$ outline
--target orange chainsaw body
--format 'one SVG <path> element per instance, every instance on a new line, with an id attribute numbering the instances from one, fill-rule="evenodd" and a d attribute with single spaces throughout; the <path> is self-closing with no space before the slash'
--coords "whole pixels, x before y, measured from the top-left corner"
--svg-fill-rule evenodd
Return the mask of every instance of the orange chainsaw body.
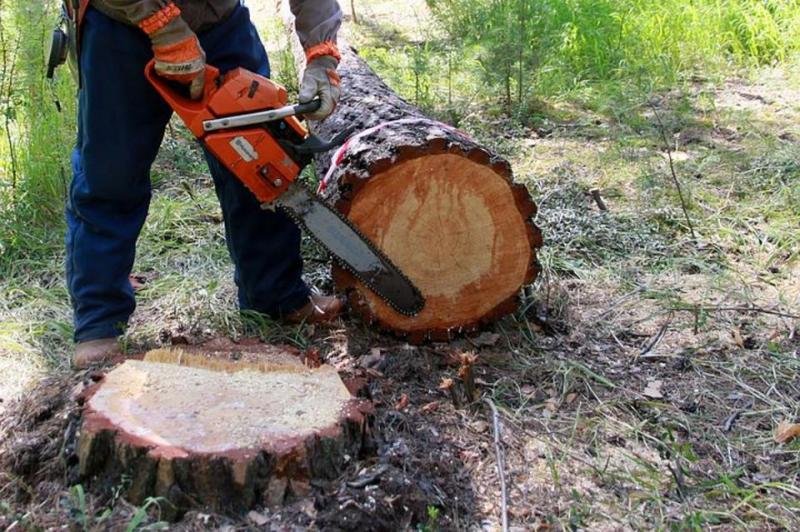
<path id="1" fill-rule="evenodd" d="M 194 101 L 182 94 L 180 89 L 157 75 L 151 62 L 144 73 L 156 90 L 179 116 L 190 130 L 220 162 L 240 180 L 256 197 L 260 203 L 270 203 L 283 194 L 292 182 L 296 180 L 302 168 L 279 143 L 276 136 L 295 142 L 302 142 L 309 133 L 294 116 L 286 117 L 268 127 L 257 125 L 206 132 L 203 125 L 204 121 L 278 108 L 287 105 L 288 95 L 284 88 L 271 80 L 242 68 L 235 69 L 221 76 L 215 67 L 206 66 L 206 84 L 203 96 L 200 100 Z"/>

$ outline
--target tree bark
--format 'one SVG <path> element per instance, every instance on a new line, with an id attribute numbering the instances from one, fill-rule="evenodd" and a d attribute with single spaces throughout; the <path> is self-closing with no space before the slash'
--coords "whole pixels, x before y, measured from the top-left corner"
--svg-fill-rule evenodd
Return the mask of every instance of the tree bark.
<path id="1" fill-rule="evenodd" d="M 96 491 L 111 491 L 121 486 L 128 501 L 141 506 L 150 497 L 164 497 L 161 510 L 166 519 L 179 518 L 188 508 L 239 515 L 257 505 L 278 506 L 291 494 L 306 495 L 311 479 L 337 477 L 349 456 L 358 456 L 364 443 L 372 405 L 352 397 L 334 369 L 326 365 L 312 370 L 291 355 L 267 352 L 270 348 L 263 345 L 242 356 L 242 347 L 195 354 L 178 351 L 153 351 L 142 360 L 129 360 L 112 370 L 83 394 L 83 418 L 76 445 L 81 479 Z"/>
<path id="2" fill-rule="evenodd" d="M 520 289 L 534 281 L 539 271 L 535 252 L 543 244 L 539 229 L 532 223 L 537 209 L 526 187 L 514 183 L 509 162 L 460 131 L 430 118 L 392 91 L 340 36 L 340 69 L 342 96 L 336 111 L 326 121 L 310 123 L 311 132 L 327 139 L 352 126 L 357 133 L 339 150 L 317 156 L 315 160 L 318 175 L 322 177 L 320 193 L 340 210 L 410 278 L 426 297 L 426 306 L 416 317 L 401 316 L 344 270 L 334 265 L 334 279 L 338 289 L 348 293 L 352 306 L 365 319 L 414 342 L 449 339 L 458 334 L 472 331 L 517 309 Z M 303 54 L 295 40 L 295 54 L 298 71 L 302 72 Z M 281 1 L 286 27 L 293 27 L 291 14 Z"/>

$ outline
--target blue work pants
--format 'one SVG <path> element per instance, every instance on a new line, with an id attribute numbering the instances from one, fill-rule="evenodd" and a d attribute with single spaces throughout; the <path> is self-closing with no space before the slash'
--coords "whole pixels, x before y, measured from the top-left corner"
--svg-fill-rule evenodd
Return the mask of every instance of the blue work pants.
<path id="1" fill-rule="evenodd" d="M 80 61 L 82 86 L 79 96 L 78 139 L 72 155 L 73 175 L 66 212 L 67 282 L 74 310 L 75 342 L 121 335 L 136 304 L 128 278 L 134 263 L 136 241 L 146 217 L 151 196 L 150 171 L 172 112 L 143 76 L 145 65 L 152 57 L 150 40 L 141 30 L 116 21 L 90 8 L 83 26 Z M 240 307 L 276 316 L 296 310 L 307 302 L 309 291 L 301 278 L 300 235 L 298 228 L 284 213 L 262 210 L 253 195 L 211 155 L 205 154 L 223 212 L 227 245 L 234 264 Z M 229 17 L 211 29 L 198 35 L 208 62 L 224 72 L 239 66 L 269 76 L 268 58 L 245 7 L 240 5 Z"/>

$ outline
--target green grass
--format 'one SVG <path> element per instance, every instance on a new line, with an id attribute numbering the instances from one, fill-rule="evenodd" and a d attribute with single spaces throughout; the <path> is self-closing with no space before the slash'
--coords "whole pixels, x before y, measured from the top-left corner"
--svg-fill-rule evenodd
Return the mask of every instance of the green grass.
<path id="1" fill-rule="evenodd" d="M 500 105 L 508 113 L 526 122 L 537 117 L 543 99 L 573 99 L 606 114 L 625 119 L 629 101 L 698 76 L 719 79 L 735 69 L 782 62 L 797 52 L 800 41 L 800 7 L 795 0 L 668 0 L 660 3 L 643 0 L 549 0 L 538 2 L 523 0 L 427 0 L 434 13 L 422 35 L 409 33 L 409 25 L 399 29 L 396 24 L 377 22 L 367 16 L 361 32 L 374 38 L 360 49 L 367 59 L 382 67 L 395 86 L 417 103 L 448 116 L 479 100 Z"/>
<path id="2" fill-rule="evenodd" d="M 798 527 L 798 444 L 781 447 L 771 437 L 780 419 L 798 420 L 796 319 L 744 312 L 714 311 L 715 307 L 760 307 L 800 314 L 798 207 L 800 142 L 796 91 L 796 25 L 800 11 L 796 4 L 695 2 L 676 16 L 665 17 L 679 3 L 571 2 L 588 8 L 572 14 L 583 38 L 570 49 L 554 47 L 543 52 L 549 59 L 532 92 L 542 98 L 521 114 L 502 118 L 501 94 L 486 82 L 470 49 L 449 79 L 445 52 L 436 36 L 385 16 L 358 27 L 352 37 L 372 66 L 396 90 L 438 116 L 457 121 L 459 126 L 511 159 L 517 179 L 527 184 L 537 200 L 546 246 L 539 257 L 544 270 L 523 312 L 499 325 L 503 355 L 487 354 L 486 390 L 505 414 L 509 470 L 517 472 L 512 505 L 520 516 L 528 506 L 537 518 L 517 518 L 518 527 L 544 522 L 556 527 L 670 529 Z M 649 12 L 627 23 L 625 49 L 593 55 L 591 43 L 610 38 L 601 32 L 608 19 L 588 11 L 589 7 L 614 10 L 637 5 Z M 659 113 L 699 240 L 692 242 L 668 168 L 662 130 L 652 108 Z M 414 48 L 426 50 L 428 69 L 421 72 L 429 90 L 420 97 L 412 68 Z M 641 394 L 648 380 L 662 379 L 667 396 L 654 401 Z M 611 211 L 599 213 L 587 191 L 599 187 Z M 721 429 L 737 409 L 742 411 L 728 433 Z M 582 28 L 596 17 L 597 33 L 586 35 Z M 765 17 L 764 6 L 790 10 Z M 712 17 L 697 10 L 727 9 Z M 776 69 L 770 63 L 785 58 Z"/>
<path id="3" fill-rule="evenodd" d="M 0 1 L 0 54 L 4 61 L 0 73 L 0 113 L 6 133 L 0 141 L 0 275 L 13 277 L 16 271 L 26 269 L 26 265 L 48 259 L 61 244 L 64 202 L 70 174 L 69 153 L 75 140 L 75 85 L 66 67 L 62 68 L 56 81 L 51 84 L 44 77 L 46 47 L 57 13 L 55 1 L 33 3 Z M 60 102 L 60 111 L 55 102 Z"/>

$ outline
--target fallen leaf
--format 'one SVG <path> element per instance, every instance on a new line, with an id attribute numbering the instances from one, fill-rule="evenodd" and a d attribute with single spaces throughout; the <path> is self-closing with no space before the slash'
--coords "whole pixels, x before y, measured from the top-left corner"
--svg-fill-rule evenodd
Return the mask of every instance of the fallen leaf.
<path id="1" fill-rule="evenodd" d="M 489 426 L 487 422 L 480 420 L 479 420 L 470 424 L 470 428 L 476 432 L 481 433 L 485 432 L 487 431 Z"/>
<path id="2" fill-rule="evenodd" d="M 291 489 L 293 494 L 298 497 L 307 497 L 311 491 L 311 487 L 310 482 L 306 480 L 295 479 L 290 482 Z"/>
<path id="3" fill-rule="evenodd" d="M 800 436 L 800 424 L 796 423 L 790 423 L 786 421 L 781 421 L 778 425 L 775 431 L 774 438 L 777 443 L 787 443 Z"/>
<path id="4" fill-rule="evenodd" d="M 247 515 L 248 520 L 257 526 L 264 526 L 269 522 L 269 518 L 265 514 L 258 512 L 254 511 L 250 511 Z"/>
<path id="5" fill-rule="evenodd" d="M 384 356 L 382 353 L 381 348 L 373 348 L 370 350 L 370 354 L 363 357 L 359 360 L 359 365 L 364 368 L 368 368 L 379 369 L 382 364 L 384 360 Z"/>
<path id="6" fill-rule="evenodd" d="M 317 515 L 317 511 L 314 506 L 314 502 L 312 498 L 307 497 L 298 503 L 299 510 L 306 514 L 309 518 L 314 519 Z"/>
<path id="7" fill-rule="evenodd" d="M 365 370 L 365 372 L 368 376 L 375 378 L 384 378 L 385 376 L 382 372 L 376 369 L 373 368 L 369 368 Z"/>
<path id="8" fill-rule="evenodd" d="M 648 382 L 643 392 L 644 396 L 654 399 L 660 399 L 664 397 L 661 389 L 663 382 L 659 380 L 654 380 Z"/>
<path id="9" fill-rule="evenodd" d="M 498 342 L 501 337 L 499 333 L 484 332 L 476 337 L 471 339 L 471 341 L 475 346 L 480 347 L 485 347 L 494 346 Z"/>
<path id="10" fill-rule="evenodd" d="M 347 482 L 347 485 L 354 488 L 362 488 L 370 484 L 376 483 L 384 473 L 390 469 L 388 465 L 384 464 L 380 464 L 370 468 L 360 471 L 356 479 Z"/>
<path id="11" fill-rule="evenodd" d="M 420 410 L 424 413 L 429 413 L 438 410 L 439 404 L 437 401 L 433 401 L 426 404 L 422 406 Z"/>
<path id="12" fill-rule="evenodd" d="M 322 364 L 322 359 L 321 354 L 319 349 L 315 347 L 310 347 L 312 348 L 307 349 L 304 355 L 304 361 L 306 366 L 310 368 L 319 368 Z"/>
<path id="13" fill-rule="evenodd" d="M 404 409 L 408 406 L 409 402 L 409 398 L 407 394 L 403 393 L 400 398 L 395 405 L 395 409 L 399 411 Z"/>
<path id="14" fill-rule="evenodd" d="M 744 340 L 739 329 L 735 328 L 731 330 L 731 335 L 735 345 L 739 347 L 740 348 L 744 348 L 745 344 L 744 345 Z"/>
<path id="15" fill-rule="evenodd" d="M 352 395 L 356 397 L 368 394 L 368 387 L 369 383 L 367 379 L 362 377 L 352 377 L 350 378 L 342 378 L 343 383 L 350 393 Z"/>
<path id="16" fill-rule="evenodd" d="M 444 390 L 448 390 L 454 386 L 454 380 L 451 378 L 443 378 L 440 383 L 439 385 L 439 389 Z"/>
<path id="17" fill-rule="evenodd" d="M 147 280 L 144 276 L 133 274 L 129 275 L 129 282 L 134 292 L 137 292 L 145 288 Z"/>
<path id="18" fill-rule="evenodd" d="M 461 450 L 459 453 L 459 459 L 463 462 L 467 463 L 479 460 L 481 455 L 479 452 L 471 450 Z"/>
<path id="19" fill-rule="evenodd" d="M 475 353 L 466 352 L 460 354 L 459 357 L 462 367 L 469 367 L 474 366 L 478 359 L 478 357 Z"/>
<path id="20" fill-rule="evenodd" d="M 574 392 L 570 393 L 566 396 L 565 401 L 568 405 L 574 402 L 578 396 L 578 394 Z"/>
<path id="21" fill-rule="evenodd" d="M 552 398 L 545 400 L 544 405 L 547 411 L 553 413 L 557 412 L 559 407 L 559 403 L 557 399 L 553 398 Z"/>

